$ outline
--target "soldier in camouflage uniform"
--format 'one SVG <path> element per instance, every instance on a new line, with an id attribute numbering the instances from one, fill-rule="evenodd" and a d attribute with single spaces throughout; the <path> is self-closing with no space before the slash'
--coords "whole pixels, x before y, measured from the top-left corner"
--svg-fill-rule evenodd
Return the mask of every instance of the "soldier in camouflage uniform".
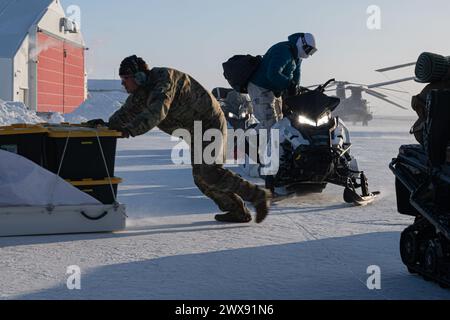
<path id="1" fill-rule="evenodd" d="M 125 137 L 142 135 L 156 127 L 169 134 L 178 129 L 185 129 L 194 137 L 194 121 L 201 121 L 203 130 L 216 129 L 221 131 L 226 142 L 227 129 L 226 120 L 219 104 L 214 97 L 195 80 L 188 75 L 179 71 L 167 68 L 154 68 L 149 70 L 147 64 L 140 58 L 133 56 L 125 59 L 121 64 L 120 71 L 122 83 L 130 95 L 123 107 L 112 116 L 109 121 L 109 127 L 122 132 Z M 252 218 L 250 212 L 246 207 L 244 201 L 252 203 L 256 210 L 256 222 L 260 223 L 266 218 L 269 208 L 270 192 L 251 183 L 223 167 L 224 161 L 219 161 L 215 164 L 194 163 L 194 146 L 191 142 L 192 161 L 194 182 L 205 195 L 213 200 L 224 213 L 214 217 L 221 222 L 250 222 Z M 208 145 L 204 143 L 201 150 Z M 227 154 L 224 150 L 223 157 Z"/>

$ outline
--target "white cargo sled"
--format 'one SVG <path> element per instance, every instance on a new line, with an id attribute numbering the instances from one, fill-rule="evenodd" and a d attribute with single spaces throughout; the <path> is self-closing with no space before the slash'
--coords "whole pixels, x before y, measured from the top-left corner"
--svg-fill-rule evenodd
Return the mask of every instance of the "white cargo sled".
<path id="1" fill-rule="evenodd" d="M 126 222 L 125 209 L 123 205 L 116 206 L 112 205 L 91 205 L 89 206 L 59 206 L 51 208 L 51 210 L 47 207 L 4 207 L 0 208 L 0 237 L 11 236 L 46 235 L 64 234 L 85 233 L 111 232 L 124 230 Z"/>
<path id="2" fill-rule="evenodd" d="M 125 207 L 117 203 L 110 205 L 105 205 L 54 174 L 27 159 L 15 154 L 0 150 L 0 237 L 9 236 L 44 235 L 79 233 L 111 232 L 124 230 L 126 225 Z"/>

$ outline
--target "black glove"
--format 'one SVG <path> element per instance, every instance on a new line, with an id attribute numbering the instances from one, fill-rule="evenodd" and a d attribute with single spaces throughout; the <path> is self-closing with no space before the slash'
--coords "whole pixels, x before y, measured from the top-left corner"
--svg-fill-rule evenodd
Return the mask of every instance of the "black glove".
<path id="1" fill-rule="evenodd" d="M 102 119 L 93 119 L 95 120 L 91 120 L 86 123 L 86 126 L 93 128 L 95 128 L 100 126 L 104 127 L 108 127 L 110 125 L 107 123 Z"/>
<path id="2" fill-rule="evenodd" d="M 296 96 L 298 93 L 298 89 L 297 84 L 293 83 L 291 83 L 287 90 L 287 95 L 290 96 Z"/>
<path id="3" fill-rule="evenodd" d="M 277 91 L 275 92 L 273 92 L 275 97 L 278 98 L 282 97 L 283 93 L 281 90 L 281 92 Z"/>
<path id="4" fill-rule="evenodd" d="M 298 94 L 303 94 L 311 91 L 311 90 L 305 87 L 300 87 L 302 86 L 298 87 Z"/>
<path id="5" fill-rule="evenodd" d="M 126 138 L 127 139 L 131 137 L 131 133 L 126 129 L 124 128 L 120 130 L 119 130 L 122 134 L 122 138 Z"/>

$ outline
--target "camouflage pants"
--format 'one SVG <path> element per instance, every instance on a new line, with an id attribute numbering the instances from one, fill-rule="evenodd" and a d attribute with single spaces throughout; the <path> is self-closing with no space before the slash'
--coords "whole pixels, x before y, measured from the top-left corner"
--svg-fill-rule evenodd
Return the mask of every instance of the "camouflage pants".
<path id="1" fill-rule="evenodd" d="M 220 165 L 193 165 L 193 175 L 195 183 L 202 193 L 215 202 L 221 211 L 226 212 L 247 212 L 244 201 L 252 202 L 256 201 L 259 194 L 259 188 L 255 185 L 247 181 Z"/>
<path id="2" fill-rule="evenodd" d="M 282 99 L 275 97 L 274 93 L 271 91 L 258 86 L 250 82 L 248 86 L 248 91 L 252 101 L 253 105 L 254 114 L 260 123 L 256 129 L 265 129 L 269 130 L 275 123 L 283 119 L 282 108 Z"/>
<path id="3" fill-rule="evenodd" d="M 228 169 L 224 168 L 222 164 L 196 164 L 194 161 L 194 150 L 191 145 L 191 154 L 193 170 L 193 177 L 195 183 L 202 193 L 215 202 L 221 211 L 226 212 L 247 212 L 244 201 L 252 202 L 256 201 L 260 191 L 259 187 L 245 180 Z M 223 142 L 226 143 L 227 136 L 226 121 L 223 116 L 217 123 L 211 124 L 206 124 L 206 128 L 216 128 L 222 131 L 224 137 Z M 201 147 L 203 149 L 209 144 L 205 144 Z"/>

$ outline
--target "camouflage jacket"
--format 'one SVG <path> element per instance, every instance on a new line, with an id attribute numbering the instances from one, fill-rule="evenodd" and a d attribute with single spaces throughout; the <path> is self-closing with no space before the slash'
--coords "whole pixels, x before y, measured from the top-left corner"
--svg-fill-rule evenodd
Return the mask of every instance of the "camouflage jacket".
<path id="1" fill-rule="evenodd" d="M 148 72 L 148 80 L 146 84 L 138 89 L 135 93 L 131 94 L 123 106 L 110 118 L 109 123 L 110 128 L 122 131 L 126 130 L 134 137 L 144 134 L 156 127 L 169 134 L 178 129 L 185 129 L 192 133 L 194 132 L 194 121 L 201 121 L 204 129 L 216 128 L 220 130 L 226 130 L 226 120 L 217 100 L 193 78 L 186 74 L 176 70 L 167 68 L 154 68 Z"/>

